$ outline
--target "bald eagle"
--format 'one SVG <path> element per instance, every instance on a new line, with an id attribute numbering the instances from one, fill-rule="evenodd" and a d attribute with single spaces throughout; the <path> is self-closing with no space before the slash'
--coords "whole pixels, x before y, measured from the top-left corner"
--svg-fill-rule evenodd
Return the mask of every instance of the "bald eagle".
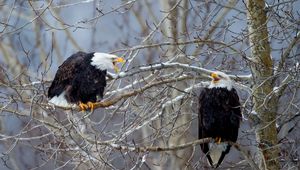
<path id="1" fill-rule="evenodd" d="M 90 109 L 92 110 L 96 101 L 103 98 L 103 94 L 106 83 L 106 74 L 107 69 L 113 69 L 118 72 L 118 68 L 115 64 L 119 62 L 124 62 L 124 59 L 111 54 L 101 53 L 94 53 L 77 52 L 64 61 L 62 65 L 58 69 L 56 73 L 55 77 L 48 91 L 49 102 L 55 105 L 65 107 L 73 106 L 77 104 L 81 110 Z"/>
<path id="2" fill-rule="evenodd" d="M 228 154 L 232 146 L 225 141 L 237 142 L 238 132 L 242 115 L 241 116 L 241 111 L 239 99 L 237 92 L 233 87 L 233 83 L 228 75 L 222 72 L 217 71 L 211 74 L 212 81 L 208 87 L 203 89 L 199 97 L 199 110 L 198 114 L 199 122 L 199 139 L 204 138 L 210 137 L 216 140 L 213 142 L 201 144 L 201 149 L 205 154 L 209 163 L 213 168 L 217 168 L 222 162 L 226 154 Z"/>

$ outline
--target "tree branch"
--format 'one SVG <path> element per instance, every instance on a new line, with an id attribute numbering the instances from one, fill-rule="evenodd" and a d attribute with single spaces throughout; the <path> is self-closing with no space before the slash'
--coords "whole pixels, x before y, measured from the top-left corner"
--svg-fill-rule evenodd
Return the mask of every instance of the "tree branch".
<path id="1" fill-rule="evenodd" d="M 189 65 L 187 64 L 178 63 L 174 62 L 175 63 L 163 63 L 155 64 L 148 66 L 142 66 L 136 69 L 136 70 L 125 72 L 120 72 L 118 75 L 114 76 L 116 79 L 131 76 L 142 72 L 151 71 L 163 69 L 172 68 L 180 68 L 186 71 L 191 71 L 200 74 L 210 75 L 213 71 L 203 68 Z M 233 75 L 229 75 L 231 79 L 235 80 L 239 80 L 246 81 L 250 80 L 252 76 L 250 75 L 239 75 L 237 76 Z"/>

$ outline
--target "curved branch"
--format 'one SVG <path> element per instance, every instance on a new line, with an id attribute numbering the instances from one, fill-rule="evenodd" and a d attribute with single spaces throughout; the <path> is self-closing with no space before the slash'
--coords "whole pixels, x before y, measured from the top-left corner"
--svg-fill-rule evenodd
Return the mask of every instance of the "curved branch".
<path id="1" fill-rule="evenodd" d="M 111 52 L 114 53 L 128 51 L 132 51 L 141 49 L 150 48 L 154 48 L 164 46 L 175 46 L 193 44 L 216 44 L 221 45 L 225 47 L 229 48 L 233 51 L 239 53 L 241 53 L 238 50 L 225 43 L 220 41 L 206 40 L 205 40 L 198 39 L 189 41 L 181 42 L 165 42 L 153 44 L 140 45 L 134 46 L 133 47 L 128 49 L 128 48 L 116 50 Z"/>
<path id="2" fill-rule="evenodd" d="M 286 59 L 290 54 L 290 53 L 292 50 L 298 43 L 300 39 L 300 34 L 297 34 L 291 42 L 284 52 L 281 56 L 280 62 L 279 63 L 278 70 L 282 70 L 284 67 Z"/>
<path id="3" fill-rule="evenodd" d="M 200 144 L 207 143 L 212 141 L 212 138 L 205 138 L 199 139 L 194 141 L 179 145 L 167 147 L 160 147 L 140 146 L 128 146 L 116 144 L 112 141 L 97 141 L 87 138 L 86 139 L 87 141 L 93 144 L 107 146 L 117 150 L 125 151 L 138 152 L 161 152 L 177 150 L 186 149 L 184 148 L 195 146 Z M 228 141 L 227 143 L 235 147 L 243 156 L 252 168 L 253 169 L 259 170 L 259 167 L 256 165 L 248 151 L 244 150 L 239 144 L 232 142 Z"/>
<path id="4" fill-rule="evenodd" d="M 167 79 L 159 81 L 149 84 L 148 84 L 141 88 L 125 93 L 114 98 L 99 102 L 98 102 L 94 105 L 94 109 L 102 107 L 108 107 L 113 105 L 120 101 L 120 100 L 129 98 L 130 97 L 138 94 L 141 93 L 146 90 L 152 87 L 173 82 L 181 81 L 183 80 L 195 78 L 193 76 L 189 76 L 185 75 L 177 78 L 171 79 Z M 79 108 L 77 105 L 74 109 L 74 107 L 67 107 L 55 106 L 57 107 L 65 110 L 76 109 L 74 110 L 79 110 Z M 45 104 L 47 108 L 47 105 L 49 108 L 49 104 Z"/>
<path id="5" fill-rule="evenodd" d="M 176 150 L 180 150 L 188 147 L 195 146 L 201 144 L 210 142 L 213 139 L 211 138 L 202 138 L 204 139 L 199 139 L 191 142 L 179 145 L 167 147 L 156 147 L 142 146 L 138 147 L 134 146 L 128 146 L 116 144 L 110 141 L 106 142 L 97 141 L 89 139 L 86 140 L 89 141 L 89 142 L 94 144 L 101 145 L 109 146 L 110 147 L 117 150 L 127 151 L 138 152 L 160 152 Z"/>
<path id="6" fill-rule="evenodd" d="M 140 67 L 135 70 L 126 72 L 120 72 L 118 75 L 114 76 L 116 79 L 131 76 L 142 72 L 151 71 L 169 68 L 180 68 L 187 71 L 191 71 L 195 72 L 199 74 L 203 74 L 208 75 L 212 73 L 213 71 L 203 68 L 180 63 L 175 62 L 173 63 L 160 63 L 147 66 L 142 66 Z M 247 81 L 251 79 L 252 76 L 250 75 L 238 75 L 240 76 L 233 75 L 229 75 L 231 79 L 238 80 Z"/>

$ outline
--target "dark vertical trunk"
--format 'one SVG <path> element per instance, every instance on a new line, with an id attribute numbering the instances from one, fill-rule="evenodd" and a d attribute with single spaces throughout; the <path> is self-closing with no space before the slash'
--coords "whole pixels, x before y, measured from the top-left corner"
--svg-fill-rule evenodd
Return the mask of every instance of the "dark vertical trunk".
<path id="1" fill-rule="evenodd" d="M 276 96 L 272 96 L 273 86 L 273 62 L 270 53 L 270 45 L 268 41 L 267 18 L 265 10 L 265 2 L 261 0 L 248 0 L 247 6 L 248 12 L 248 17 L 249 37 L 251 48 L 253 62 L 251 64 L 251 68 L 253 75 L 253 80 L 255 85 L 253 87 L 253 95 L 254 109 L 258 114 L 261 119 L 261 123 L 256 135 L 263 157 L 260 167 L 264 169 L 273 169 L 271 170 L 279 169 L 279 164 L 278 160 L 279 152 L 279 148 L 275 145 L 277 145 L 276 116 L 277 105 L 278 99 Z"/>

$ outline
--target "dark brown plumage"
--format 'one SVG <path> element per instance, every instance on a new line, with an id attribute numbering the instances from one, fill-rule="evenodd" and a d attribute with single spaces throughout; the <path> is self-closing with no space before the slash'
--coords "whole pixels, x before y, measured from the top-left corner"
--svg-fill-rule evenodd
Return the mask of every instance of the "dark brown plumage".
<path id="1" fill-rule="evenodd" d="M 73 104 L 78 104 L 83 109 L 93 107 L 93 103 L 102 98 L 106 84 L 106 75 L 107 69 L 113 69 L 118 70 L 115 64 L 118 62 L 124 62 L 123 59 L 111 54 L 101 53 L 93 53 L 77 52 L 64 61 L 62 65 L 58 69 L 54 79 L 48 91 L 49 102 L 59 106 L 67 107 Z"/>
<path id="2" fill-rule="evenodd" d="M 234 88 L 232 88 L 232 83 L 229 77 L 225 74 L 221 72 L 217 72 L 212 74 L 213 79 L 210 86 L 207 88 L 203 89 L 199 97 L 199 110 L 198 114 L 199 120 L 199 138 L 205 138 L 210 137 L 216 139 L 216 142 L 210 143 L 201 144 L 201 150 L 205 153 L 209 163 L 212 167 L 217 168 L 222 162 L 225 156 L 230 151 L 231 145 L 222 142 L 230 141 L 237 142 L 238 132 L 242 115 L 240 105 L 238 94 Z"/>

